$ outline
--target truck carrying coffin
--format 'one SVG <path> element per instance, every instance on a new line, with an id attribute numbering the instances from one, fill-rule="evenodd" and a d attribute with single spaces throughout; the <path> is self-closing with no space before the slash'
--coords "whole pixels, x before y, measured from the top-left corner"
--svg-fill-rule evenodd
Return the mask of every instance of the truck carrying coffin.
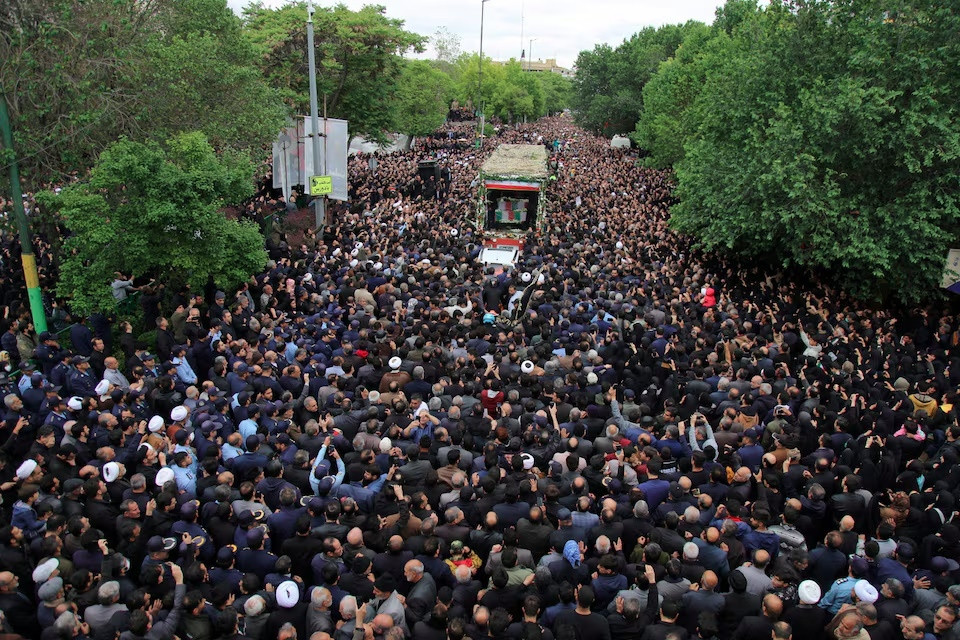
<path id="1" fill-rule="evenodd" d="M 477 227 L 483 234 L 485 248 L 496 249 L 496 260 L 485 260 L 481 253 L 481 261 L 502 264 L 511 247 L 516 249 L 514 256 L 522 249 L 524 236 L 529 233 L 542 231 L 545 224 L 545 189 L 549 174 L 547 150 L 541 145 L 501 144 L 481 166 L 478 181 Z M 493 257 L 494 251 L 487 251 L 488 257 Z"/>

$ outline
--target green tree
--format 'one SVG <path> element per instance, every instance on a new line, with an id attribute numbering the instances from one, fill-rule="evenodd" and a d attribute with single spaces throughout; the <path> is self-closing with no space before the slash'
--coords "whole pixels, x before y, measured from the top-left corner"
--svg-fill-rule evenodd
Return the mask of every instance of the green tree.
<path id="1" fill-rule="evenodd" d="M 484 56 L 482 76 L 482 101 L 478 100 L 480 76 L 480 60 L 478 54 L 465 54 L 460 56 L 453 72 L 455 79 L 455 95 L 460 104 L 472 104 L 475 108 L 482 104 L 486 105 L 487 115 L 497 117 L 507 122 L 516 122 L 525 118 L 534 119 L 546 114 L 548 109 L 547 98 L 552 101 L 549 106 L 558 111 L 564 109 L 569 91 L 569 81 L 559 76 L 546 82 L 541 76 L 555 74 L 543 74 L 524 71 L 520 63 L 515 58 L 506 63 L 497 63 Z"/>
<path id="2" fill-rule="evenodd" d="M 660 63 L 672 56 L 689 30 L 702 28 L 702 23 L 692 21 L 682 25 L 668 25 L 658 28 L 648 27 L 635 34 L 614 49 L 607 45 L 598 45 L 591 51 L 582 51 L 578 57 L 572 104 L 578 123 L 590 130 L 605 136 L 633 131 L 643 106 L 642 90 L 645 84 L 658 70 Z"/>
<path id="3" fill-rule="evenodd" d="M 202 131 L 214 146 L 249 149 L 260 155 L 265 145 L 274 139 L 289 114 L 277 91 L 269 87 L 257 66 L 255 51 L 243 34 L 241 20 L 220 0 L 176 0 L 159 17 L 160 27 L 154 37 L 145 42 L 144 51 L 150 62 L 144 70 L 144 82 L 150 88 L 146 124 L 151 125 L 151 139 L 161 141 L 181 131 Z"/>
<path id="4" fill-rule="evenodd" d="M 494 96 L 503 80 L 505 72 L 503 65 L 496 64 L 489 58 L 485 56 L 482 63 L 482 79 L 480 69 L 481 65 L 479 55 L 475 53 L 468 54 L 464 53 L 457 60 L 454 73 L 456 97 L 461 104 L 472 104 L 476 110 L 483 104 L 490 105 L 494 102 Z"/>
<path id="5" fill-rule="evenodd" d="M 422 136 L 432 133 L 442 126 L 445 121 L 453 94 L 453 82 L 447 74 L 433 67 L 430 62 L 415 60 L 404 61 L 398 84 L 394 122 L 396 131 L 415 136 Z"/>
<path id="6" fill-rule="evenodd" d="M 658 70 L 645 85 L 642 92 L 644 107 L 631 137 L 651 154 L 645 159 L 647 165 L 659 168 L 671 167 L 683 157 L 685 145 L 695 137 L 698 119 L 692 109 L 706 79 L 707 71 L 712 62 L 721 59 L 729 45 L 729 39 L 725 33 L 704 24 L 690 29 L 673 57 L 661 63 Z"/>
<path id="7" fill-rule="evenodd" d="M 756 17 L 759 7 L 756 0 L 727 0 L 724 5 L 717 8 L 715 20 L 713 24 L 714 27 L 725 32 L 729 35 L 742 24 Z"/>
<path id="8" fill-rule="evenodd" d="M 238 203 L 253 193 L 252 164 L 245 155 L 229 150 L 218 155 L 201 132 L 176 135 L 164 144 L 139 143 L 124 139 L 110 146 L 101 154 L 88 179 L 64 188 L 58 195 L 48 191 L 40 195 L 41 206 L 57 209 L 71 234 L 66 243 L 57 294 L 69 300 L 71 308 L 80 313 L 112 309 L 116 305 L 109 287 L 116 271 L 139 277 L 149 275 L 175 286 L 188 282 L 201 287 L 211 275 L 220 286 L 235 286 L 265 266 L 267 257 L 259 230 L 250 223 L 228 220 L 219 210 L 225 205 Z"/>
<path id="9" fill-rule="evenodd" d="M 355 12 L 341 4 L 333 7 L 317 7 L 314 14 L 318 93 L 325 98 L 328 116 L 348 120 L 352 131 L 380 141 L 391 129 L 403 54 L 410 51 L 422 52 L 427 39 L 404 29 L 402 20 L 387 17 L 385 7 L 378 5 L 368 5 Z M 295 113 L 306 114 L 309 108 L 309 81 L 306 39 L 306 2 L 295 2 L 276 9 L 268 8 L 261 3 L 251 5 L 243 10 L 245 33 L 259 55 L 259 65 L 271 86 L 277 88 Z"/>
<path id="10" fill-rule="evenodd" d="M 572 81 L 556 73 L 539 73 L 535 76 L 540 80 L 543 97 L 543 110 L 542 115 L 550 115 L 558 113 L 569 107 L 573 86 Z"/>
<path id="11" fill-rule="evenodd" d="M 255 64 L 254 51 L 242 37 L 239 20 L 221 0 L 23 0 L 0 4 L 0 82 L 14 120 L 22 171 L 28 183 L 37 184 L 76 171 L 85 171 L 105 147 L 122 135 L 141 140 L 160 140 L 183 130 L 203 130 L 215 144 L 259 151 L 281 128 L 286 112 L 277 94 L 268 88 Z"/>
<path id="12" fill-rule="evenodd" d="M 580 51 L 576 63 L 577 72 L 574 82 L 574 89 L 570 104 L 577 123 L 590 131 L 597 133 L 604 132 L 609 126 L 609 117 L 612 107 L 611 96 L 614 92 L 613 65 L 614 67 L 615 50 L 607 44 L 595 45 L 593 50 Z"/>
<path id="13" fill-rule="evenodd" d="M 491 102 L 492 113 L 507 122 L 514 122 L 525 118 L 534 119 L 543 114 L 544 105 L 542 84 L 535 73 L 525 72 L 517 60 L 513 59 L 502 66 L 503 72 L 497 76 L 497 81 L 493 86 L 493 96 Z"/>
<path id="14" fill-rule="evenodd" d="M 676 168 L 680 203 L 673 207 L 671 222 L 678 230 L 694 234 L 705 249 L 740 252 L 778 264 L 824 270 L 854 294 L 872 298 L 893 297 L 910 302 L 935 294 L 946 251 L 960 240 L 960 114 L 955 97 L 960 94 L 960 77 L 954 72 L 960 63 L 960 15 L 949 6 L 930 1 L 882 3 L 877 0 L 848 0 L 801 2 L 775 2 L 762 11 L 739 22 L 733 30 L 730 50 L 712 61 L 695 105 L 697 132 Z"/>

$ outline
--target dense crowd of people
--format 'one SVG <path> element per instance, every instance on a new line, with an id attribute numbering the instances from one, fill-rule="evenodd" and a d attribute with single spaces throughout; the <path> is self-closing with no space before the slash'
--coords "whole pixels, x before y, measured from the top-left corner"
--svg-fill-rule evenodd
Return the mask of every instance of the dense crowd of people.
<path id="1" fill-rule="evenodd" d="M 465 141 L 473 123 L 455 122 L 409 151 L 350 160 L 350 205 L 336 210 L 333 226 L 294 242 L 270 237 L 268 268 L 238 289 L 197 295 L 146 288 L 144 316 L 156 326 L 156 344 L 140 344 L 126 325 L 114 345 L 104 316 L 71 327 L 69 350 L 51 333 L 36 335 L 17 293 L 5 296 L 1 346 L 21 375 L 5 396 L 0 436 L 0 638 L 334 640 L 552 640 L 958 640 L 960 530 L 955 522 L 958 479 L 958 321 L 930 308 L 903 317 L 861 305 L 838 291 L 736 259 L 705 258 L 667 226 L 672 189 L 670 173 L 643 168 L 635 156 L 556 117 L 501 130 L 480 149 Z M 497 270 L 476 261 L 484 238 L 474 225 L 477 169 L 497 143 L 546 144 L 556 176 L 549 186 L 546 231 L 529 233 L 518 265 Z M 434 185 L 417 174 L 423 159 L 435 159 L 448 177 Z M 124 298 L 135 284 L 118 275 L 115 294 Z M 267 197 L 250 207 L 278 205 Z"/>

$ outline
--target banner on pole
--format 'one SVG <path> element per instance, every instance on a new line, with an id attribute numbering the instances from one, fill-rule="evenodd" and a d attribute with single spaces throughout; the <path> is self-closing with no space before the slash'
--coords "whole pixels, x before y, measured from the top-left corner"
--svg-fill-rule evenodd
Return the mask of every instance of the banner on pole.
<path id="1" fill-rule="evenodd" d="M 328 196 L 332 199 L 348 201 L 347 174 L 348 145 L 349 141 L 348 121 L 337 119 L 320 119 L 320 125 L 325 135 L 314 138 L 312 134 L 312 123 L 310 117 L 302 117 L 303 127 L 303 176 L 330 176 L 332 183 L 332 189 Z M 315 142 L 320 145 L 320 155 L 325 167 L 313 168 L 313 151 L 311 145 Z"/>

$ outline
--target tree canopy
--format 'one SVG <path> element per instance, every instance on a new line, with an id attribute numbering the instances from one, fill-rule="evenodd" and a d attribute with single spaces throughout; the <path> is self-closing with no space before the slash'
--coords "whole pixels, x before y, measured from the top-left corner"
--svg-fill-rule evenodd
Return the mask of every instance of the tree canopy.
<path id="1" fill-rule="evenodd" d="M 694 24 L 641 32 L 615 49 L 603 45 L 580 54 L 574 102 L 577 119 L 596 131 L 615 134 L 634 118 L 633 138 L 650 153 L 645 162 L 655 167 L 675 167 L 678 203 L 671 209 L 671 225 L 695 237 L 702 249 L 764 260 L 786 268 L 811 269 L 830 273 L 836 283 L 862 298 L 893 298 L 913 302 L 936 293 L 947 250 L 959 243 L 960 121 L 956 96 L 960 94 L 960 80 L 954 70 L 960 65 L 960 14 L 932 1 L 883 3 L 878 0 L 775 0 L 761 9 L 754 0 L 731 0 L 719 10 L 712 26 Z"/>
<path id="2" fill-rule="evenodd" d="M 580 52 L 576 63 L 577 71 L 571 103 L 578 124 L 598 134 L 609 135 L 627 133 L 633 130 L 643 107 L 642 88 L 658 70 L 660 63 L 672 56 L 688 32 L 703 27 L 702 23 L 692 21 L 682 25 L 669 25 L 659 28 L 647 27 L 614 48 L 606 44 L 596 45 L 593 50 Z"/>
<path id="3" fill-rule="evenodd" d="M 559 112 L 568 107 L 571 90 L 571 81 L 557 74 L 525 71 L 519 61 L 512 59 L 505 63 L 498 63 L 484 56 L 482 64 L 482 88 L 480 84 L 480 59 L 478 54 L 465 54 L 460 56 L 452 72 L 457 99 L 462 103 L 469 103 L 477 107 L 484 104 L 487 116 L 495 116 L 506 122 L 516 122 L 525 118 L 535 119 L 547 114 Z"/>
<path id="4" fill-rule="evenodd" d="M 421 52 L 427 39 L 404 29 L 402 20 L 389 18 L 383 5 L 368 5 L 355 12 L 340 4 L 332 7 L 317 7 L 313 16 L 315 37 L 318 92 L 321 102 L 326 97 L 327 116 L 349 120 L 351 132 L 382 140 L 385 133 L 393 130 L 398 84 L 403 68 L 402 54 L 413 51 Z M 257 52 L 259 65 L 270 86 L 277 88 L 293 111 L 300 114 L 309 113 L 309 80 L 306 35 L 306 2 L 294 2 L 275 9 L 257 3 L 243 9 L 244 33 Z"/>
<path id="5" fill-rule="evenodd" d="M 0 6 L 0 83 L 14 121 L 22 174 L 29 182 L 38 183 L 88 168 L 105 147 L 122 135 L 139 140 L 162 140 L 181 131 L 202 130 L 216 146 L 261 150 L 281 126 L 287 113 L 278 95 L 263 80 L 252 48 L 242 35 L 240 19 L 229 10 L 224 0 L 22 0 Z"/>
<path id="6" fill-rule="evenodd" d="M 706 249 L 756 251 L 783 265 L 829 270 L 850 291 L 869 298 L 892 296 L 907 302 L 927 298 L 937 290 L 947 251 L 959 241 L 960 121 L 955 97 L 960 94 L 960 80 L 954 72 L 960 62 L 960 14 L 934 2 L 888 4 L 846 0 L 837 2 L 776 2 L 734 27 L 730 47 L 710 55 L 692 123 L 684 125 L 684 157 L 676 165 L 680 203 L 673 208 L 672 222 L 678 229 L 695 234 Z"/>
<path id="7" fill-rule="evenodd" d="M 230 150 L 217 154 L 203 133 L 176 134 L 162 145 L 155 142 L 141 143 L 123 139 L 104 150 L 86 180 L 68 186 L 58 193 L 46 192 L 39 196 L 41 206 L 57 210 L 71 235 L 66 241 L 57 294 L 69 300 L 71 308 L 80 313 L 112 309 L 115 304 L 110 285 L 116 271 L 136 277 L 151 275 L 165 282 L 204 285 L 211 275 L 220 286 L 235 286 L 265 266 L 267 257 L 260 232 L 253 224 L 227 219 L 220 210 L 225 205 L 239 203 L 253 193 L 252 164 L 244 154 Z"/>
<path id="8" fill-rule="evenodd" d="M 454 92 L 453 82 L 449 75 L 434 67 L 430 62 L 418 60 L 405 60 L 402 65 L 402 69 L 398 83 L 394 122 L 397 131 L 414 136 L 428 135 L 441 127 L 445 121 Z"/>

